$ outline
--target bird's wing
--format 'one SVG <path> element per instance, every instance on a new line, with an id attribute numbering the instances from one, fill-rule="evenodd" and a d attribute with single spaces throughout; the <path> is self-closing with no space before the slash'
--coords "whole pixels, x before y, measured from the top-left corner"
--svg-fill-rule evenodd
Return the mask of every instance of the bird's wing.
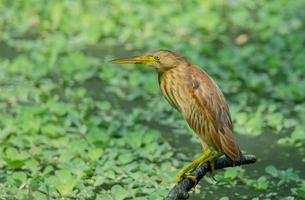
<path id="1" fill-rule="evenodd" d="M 240 160 L 240 151 L 234 139 L 233 132 L 233 128 L 228 106 L 227 105 L 225 98 L 223 94 L 218 87 L 205 71 L 195 67 L 192 72 L 189 78 L 189 89 L 198 107 L 203 110 L 205 117 L 209 121 L 209 125 L 213 125 L 213 133 L 204 133 L 207 134 L 218 134 L 218 136 L 211 135 L 211 137 L 218 138 L 218 145 L 215 146 L 221 146 L 223 152 L 233 160 Z"/>

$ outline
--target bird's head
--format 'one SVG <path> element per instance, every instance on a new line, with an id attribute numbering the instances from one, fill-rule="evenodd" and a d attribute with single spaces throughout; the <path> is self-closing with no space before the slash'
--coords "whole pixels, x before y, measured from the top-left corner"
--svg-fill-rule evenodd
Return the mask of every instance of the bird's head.
<path id="1" fill-rule="evenodd" d="M 165 71 L 179 66 L 182 64 L 187 62 L 185 58 L 173 52 L 166 50 L 161 50 L 153 52 L 141 56 L 137 56 L 128 58 L 118 59 L 113 60 L 112 63 L 119 64 L 145 64 L 151 66 L 152 66 L 160 71 Z"/>

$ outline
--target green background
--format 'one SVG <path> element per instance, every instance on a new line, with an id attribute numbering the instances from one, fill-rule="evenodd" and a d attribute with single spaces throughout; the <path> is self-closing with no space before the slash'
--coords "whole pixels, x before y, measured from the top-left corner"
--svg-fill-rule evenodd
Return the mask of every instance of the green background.
<path id="1" fill-rule="evenodd" d="M 0 0 L 0 199 L 111 199 L 115 200 L 132 199 L 162 199 L 173 185 L 176 172 L 202 152 L 199 141 L 178 112 L 169 106 L 160 93 L 155 71 L 142 66 L 123 66 L 111 64 L 110 60 L 117 57 L 137 55 L 160 49 L 169 49 L 180 53 L 207 71 L 216 81 L 226 96 L 232 115 L 236 137 L 242 150 L 257 156 L 257 163 L 249 166 L 231 168 L 217 171 L 216 182 L 208 175 L 191 194 L 191 199 L 282 199 L 291 200 L 305 198 L 305 147 L 305 0 L 256 1 L 236 0 L 199 1 L 153 0 L 142 1 L 132 0 L 93 1 L 77 0 L 53 1 L 45 0 Z"/>

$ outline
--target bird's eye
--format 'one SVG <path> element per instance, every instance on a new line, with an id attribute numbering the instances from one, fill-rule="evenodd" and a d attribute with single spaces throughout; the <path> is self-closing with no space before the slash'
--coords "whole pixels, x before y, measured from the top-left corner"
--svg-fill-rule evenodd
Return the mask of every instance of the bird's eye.
<path id="1" fill-rule="evenodd" d="M 155 56 L 155 60 L 158 61 L 160 61 L 160 57 L 159 56 Z"/>

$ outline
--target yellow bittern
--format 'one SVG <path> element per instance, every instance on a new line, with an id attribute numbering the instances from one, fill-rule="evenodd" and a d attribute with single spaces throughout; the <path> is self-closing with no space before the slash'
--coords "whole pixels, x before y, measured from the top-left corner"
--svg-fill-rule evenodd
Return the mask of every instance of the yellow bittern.
<path id="1" fill-rule="evenodd" d="M 241 154 L 238 146 L 233 137 L 233 129 L 230 114 L 224 95 L 216 84 L 206 72 L 197 66 L 192 64 L 185 58 L 173 52 L 166 50 L 160 50 L 140 56 L 114 60 L 111 62 L 118 64 L 145 64 L 157 69 L 158 73 L 160 87 L 165 98 L 174 108 L 181 112 L 183 116 L 189 125 L 199 137 L 204 151 L 204 153 L 177 173 L 176 181 L 179 182 L 187 177 L 197 183 L 197 178 L 186 174 L 205 162 L 210 162 L 211 168 L 211 174 L 214 175 L 215 168 L 214 163 L 216 159 L 223 155 L 225 155 L 234 161 L 240 160 Z"/>

